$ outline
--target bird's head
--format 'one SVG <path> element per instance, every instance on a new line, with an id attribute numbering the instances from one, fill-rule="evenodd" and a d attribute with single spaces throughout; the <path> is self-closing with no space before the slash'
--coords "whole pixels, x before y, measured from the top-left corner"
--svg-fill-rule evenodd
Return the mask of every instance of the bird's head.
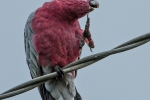
<path id="1" fill-rule="evenodd" d="M 61 3 L 64 10 L 65 11 L 69 14 L 75 16 L 73 17 L 81 18 L 82 17 L 88 13 L 94 10 L 94 8 L 98 8 L 99 7 L 99 3 L 95 0 L 60 0 Z"/>
<path id="2" fill-rule="evenodd" d="M 98 8 L 99 7 L 99 3 L 95 0 L 52 0 L 57 3 L 57 4 L 58 5 L 53 5 L 53 7 L 52 7 L 52 6 L 52 4 L 50 8 L 52 8 L 54 8 L 54 6 L 57 7 L 59 7 L 59 9 L 54 11 L 59 14 L 59 15 L 67 18 L 68 19 L 78 19 L 82 17 L 88 13 L 94 10 L 94 8 Z"/>

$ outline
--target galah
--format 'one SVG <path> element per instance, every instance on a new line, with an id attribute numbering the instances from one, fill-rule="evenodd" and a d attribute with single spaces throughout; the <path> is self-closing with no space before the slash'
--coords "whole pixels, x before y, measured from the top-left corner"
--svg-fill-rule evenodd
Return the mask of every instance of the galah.
<path id="1" fill-rule="evenodd" d="M 70 73 L 64 74 L 62 70 L 60 69 L 62 68 L 68 64 L 77 60 L 80 56 L 81 50 L 80 43 L 82 36 L 84 32 L 80 27 L 79 24 L 78 19 L 84 16 L 99 6 L 98 2 L 94 0 L 52 0 L 52 1 L 44 3 L 42 7 L 38 8 L 38 9 L 29 15 L 25 28 L 24 36 L 25 46 L 26 58 L 29 69 L 30 69 L 31 77 L 34 78 L 57 71 L 58 73 L 61 77 L 50 79 L 46 82 L 38 87 L 38 89 L 42 98 L 42 100 L 80 100 L 82 99 L 80 95 L 77 91 L 74 82 L 75 76 L 76 78 L 76 73 L 75 71 Z"/>

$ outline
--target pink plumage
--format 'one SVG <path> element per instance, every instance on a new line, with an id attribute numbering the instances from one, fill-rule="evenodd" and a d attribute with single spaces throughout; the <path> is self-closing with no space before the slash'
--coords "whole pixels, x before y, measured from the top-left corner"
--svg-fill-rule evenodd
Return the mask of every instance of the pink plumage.
<path id="1" fill-rule="evenodd" d="M 54 0 L 51 2 L 46 2 L 43 6 L 36 10 L 35 15 L 32 21 L 32 27 L 34 31 L 34 32 L 33 40 L 35 48 L 38 54 L 38 63 L 43 66 L 45 66 L 50 64 L 51 67 L 53 67 L 57 65 L 61 67 L 62 67 L 74 61 L 78 58 L 80 54 L 80 50 L 79 45 L 82 35 L 83 31 L 79 27 L 78 19 L 88 13 L 89 1 L 83 0 L 73 0 Z"/>
<path id="2" fill-rule="evenodd" d="M 26 59 L 32 78 L 36 78 L 44 75 L 49 74 L 55 71 L 62 77 L 53 78 L 48 80 L 44 83 L 37 87 L 42 98 L 42 100 L 82 100 L 82 99 L 76 88 L 74 81 L 76 74 L 74 70 L 72 73 L 66 73 L 64 74 L 60 67 L 63 67 L 68 64 L 75 61 L 80 55 L 81 48 L 81 44 L 85 41 L 93 44 L 90 34 L 85 34 L 86 33 L 90 33 L 88 29 L 89 28 L 86 28 L 83 33 L 83 31 L 79 26 L 79 24 L 78 19 L 82 17 L 99 6 L 98 2 L 94 0 L 53 0 L 50 2 L 46 2 L 42 7 L 38 8 L 35 12 L 31 13 L 29 17 L 25 26 L 24 36 Z M 90 25 L 86 23 L 87 26 Z M 87 40 L 84 39 L 87 38 Z"/>

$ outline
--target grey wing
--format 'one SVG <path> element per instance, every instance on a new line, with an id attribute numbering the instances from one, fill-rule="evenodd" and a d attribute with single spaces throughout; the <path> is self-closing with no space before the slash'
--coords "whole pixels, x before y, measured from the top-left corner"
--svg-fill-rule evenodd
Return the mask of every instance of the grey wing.
<path id="1" fill-rule="evenodd" d="M 41 75 L 37 72 L 39 72 L 39 66 L 38 66 L 36 58 L 37 58 L 37 54 L 33 46 L 32 38 L 33 34 L 33 32 L 32 28 L 30 24 L 31 24 L 31 20 L 33 19 L 34 15 L 34 13 L 32 13 L 29 17 L 25 26 L 24 35 L 25 50 L 26 55 L 26 59 L 28 66 L 30 70 L 31 76 L 33 78 L 35 78 Z"/>
<path id="2" fill-rule="evenodd" d="M 28 18 L 27 22 L 25 26 L 24 35 L 25 51 L 26 55 L 26 59 L 30 72 L 32 78 L 35 78 L 43 75 L 43 73 L 42 69 L 40 65 L 38 65 L 37 60 L 37 53 L 35 49 L 32 41 L 33 31 L 31 24 L 31 22 L 34 17 L 35 12 L 33 12 L 33 14 L 32 12 Z M 54 100 L 50 94 L 45 88 L 44 84 L 43 84 L 39 86 L 38 89 L 42 98 L 42 100 Z"/>

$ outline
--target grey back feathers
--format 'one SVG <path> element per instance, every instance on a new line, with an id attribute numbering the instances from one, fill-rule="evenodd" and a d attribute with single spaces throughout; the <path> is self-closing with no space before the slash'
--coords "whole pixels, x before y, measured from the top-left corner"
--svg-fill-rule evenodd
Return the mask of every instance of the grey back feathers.
<path id="1" fill-rule="evenodd" d="M 37 54 L 33 46 L 32 40 L 33 32 L 31 25 L 31 22 L 34 16 L 34 13 L 30 14 L 30 15 L 25 26 L 24 33 L 24 39 L 25 47 L 26 59 L 28 66 L 29 67 L 32 78 L 34 78 L 40 76 L 39 73 L 36 72 L 39 72 L 39 68 L 36 58 L 37 58 Z"/>
<path id="2" fill-rule="evenodd" d="M 24 33 L 24 39 L 25 47 L 26 59 L 30 72 L 32 78 L 35 78 L 43 75 L 42 69 L 40 65 L 38 65 L 37 60 L 37 54 L 33 45 L 32 38 L 33 34 L 33 30 L 31 26 L 31 22 L 34 17 L 35 12 L 33 12 L 33 14 L 32 12 L 28 18 L 27 22 L 25 26 Z M 44 84 L 43 84 L 39 86 L 38 89 L 40 94 L 42 98 L 42 100 L 54 100 L 50 94 L 45 88 Z"/>

